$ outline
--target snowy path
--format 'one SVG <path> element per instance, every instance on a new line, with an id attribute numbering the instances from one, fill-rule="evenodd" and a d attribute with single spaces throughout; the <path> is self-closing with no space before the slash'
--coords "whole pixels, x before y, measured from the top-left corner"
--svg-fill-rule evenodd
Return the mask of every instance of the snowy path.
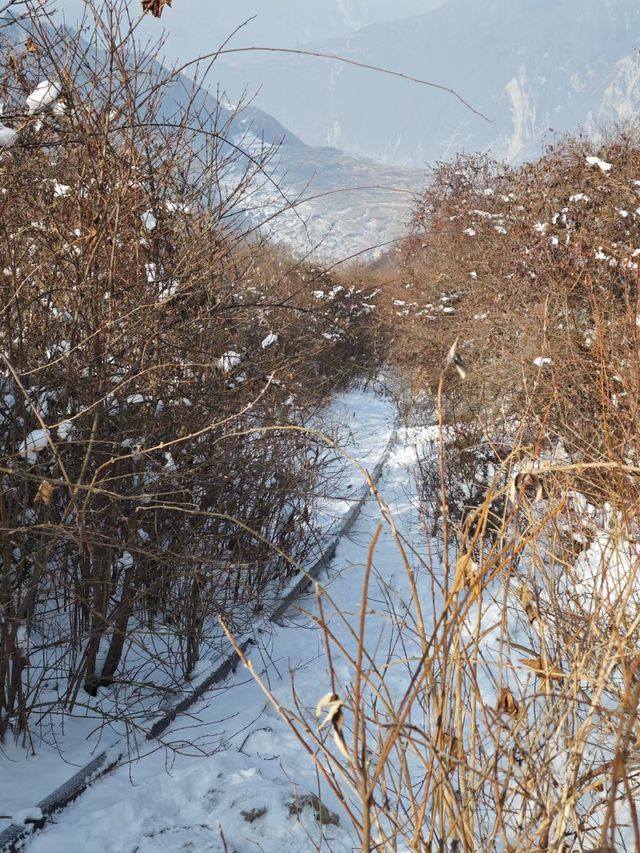
<path id="1" fill-rule="evenodd" d="M 224 850 L 221 828 L 229 851 L 300 851 L 321 849 L 351 851 L 354 843 L 347 819 L 329 790 L 319 789 L 323 804 L 340 815 L 340 825 L 320 827 L 308 806 L 298 815 L 290 814 L 289 805 L 299 796 L 319 791 L 315 767 L 285 723 L 281 720 L 244 669 L 195 708 L 191 717 L 178 720 L 167 735 L 173 744 L 195 742 L 178 755 L 161 747 L 99 781 L 26 846 L 31 853 L 110 851 L 114 853 Z M 286 707 L 293 707 L 291 673 L 295 671 L 296 692 L 311 721 L 317 700 L 330 689 L 321 633 L 306 616 L 296 615 L 261 641 L 264 647 L 252 649 L 251 658 L 278 700 Z M 352 625 L 356 625 L 368 546 L 382 516 L 374 499 L 369 499 L 349 538 L 340 545 L 327 584 L 330 596 L 339 603 Z M 414 500 L 412 435 L 402 429 L 380 484 L 381 494 L 392 509 L 397 526 L 408 539 L 421 539 L 420 522 Z M 386 585 L 394 590 L 395 608 L 403 598 L 404 572 L 394 540 L 386 526 L 376 549 L 374 565 Z M 384 637 L 390 621 L 382 589 L 372 582 L 368 631 L 386 656 Z M 329 608 L 324 612 L 334 632 L 351 649 L 354 642 L 346 625 Z M 333 660 L 343 690 L 352 674 L 344 661 Z M 301 604 L 318 612 L 312 595 Z"/>
<path id="2" fill-rule="evenodd" d="M 9 738 L 0 747 L 0 832 L 10 826 L 11 821 L 3 816 L 23 814 L 68 780 L 104 750 L 110 751 L 117 759 L 117 752 L 129 742 L 126 720 L 120 718 L 119 708 L 109 690 L 100 690 L 97 699 L 79 703 L 73 714 L 62 714 L 54 707 L 43 716 L 42 725 L 32 731 L 35 754 L 26 746 Z M 317 416 L 316 427 L 332 436 L 360 463 L 371 471 L 381 457 L 388 440 L 395 409 L 391 401 L 369 389 L 352 388 L 336 396 L 325 410 Z M 315 509 L 316 523 L 320 533 L 318 548 L 323 549 L 332 538 L 345 515 L 356 503 L 364 485 L 361 473 L 338 454 L 329 454 L 328 463 L 333 473 L 328 493 L 319 495 Z M 197 669 L 198 681 L 204 681 L 228 654 L 229 648 L 217 625 L 212 627 L 211 647 L 205 651 Z M 132 707 L 144 732 L 152 726 L 144 721 L 157 707 L 164 695 L 151 692 L 142 695 L 140 704 Z M 279 603 L 283 592 L 274 589 L 275 596 L 264 607 L 267 613 Z M 183 694 L 174 694 L 173 701 L 178 701 L 195 686 L 187 684 Z M 155 673 L 148 671 L 147 682 L 155 681 Z M 103 714 L 111 722 L 102 726 Z"/>

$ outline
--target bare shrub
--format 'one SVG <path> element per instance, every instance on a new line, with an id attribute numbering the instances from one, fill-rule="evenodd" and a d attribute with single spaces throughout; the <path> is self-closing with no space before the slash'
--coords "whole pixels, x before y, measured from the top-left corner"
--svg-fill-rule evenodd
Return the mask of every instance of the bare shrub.
<path id="1" fill-rule="evenodd" d="M 418 462 L 418 490 L 428 537 L 421 559 L 405 541 L 381 498 L 381 516 L 390 523 L 407 577 L 402 600 L 374 561 L 378 534 L 372 540 L 360 607 L 342 638 L 332 627 L 349 617 L 325 590 L 319 592 L 319 623 L 324 630 L 328 676 L 319 729 L 306 697 L 295 694 L 287 709 L 261 685 L 315 761 L 325 786 L 341 801 L 361 849 L 553 851 L 635 850 L 640 848 L 638 701 L 640 562 L 638 550 L 637 378 L 638 372 L 638 139 L 631 131 L 618 130 L 596 152 L 586 139 L 564 139 L 538 162 L 512 171 L 475 156 L 439 166 L 416 214 L 414 232 L 395 254 L 386 273 L 384 306 L 396 364 L 411 377 L 418 392 L 432 392 L 425 411 L 435 426 Z M 382 600 L 386 609 L 385 634 L 367 639 L 366 624 Z"/>
<path id="2" fill-rule="evenodd" d="M 151 690 L 172 691 L 193 672 L 203 647 L 221 635 L 215 617 L 241 631 L 316 546 L 313 503 L 333 475 L 326 467 L 326 449 L 301 430 L 333 391 L 376 365 L 381 354 L 359 289 L 264 243 L 257 230 L 246 226 L 238 208 L 257 176 L 264 176 L 277 147 L 256 145 L 238 135 L 236 118 L 187 79 L 156 65 L 154 48 L 142 53 L 122 2 L 91 7 L 83 36 L 54 28 L 46 16 L 6 27 L 0 71 L 0 93 L 5 102 L 4 121 L 19 129 L 16 143 L 0 152 L 0 356 L 2 582 L 0 588 L 0 740 L 8 731 L 27 732 L 30 722 L 79 708 L 106 686 L 119 718 Z M 51 100 L 32 109 L 24 99 L 53 86 Z"/>

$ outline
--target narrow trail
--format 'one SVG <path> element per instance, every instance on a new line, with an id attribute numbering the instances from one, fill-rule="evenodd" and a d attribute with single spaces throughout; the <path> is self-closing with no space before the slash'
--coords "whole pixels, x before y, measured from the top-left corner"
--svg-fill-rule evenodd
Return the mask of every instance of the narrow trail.
<path id="1" fill-rule="evenodd" d="M 314 765 L 292 733 L 242 666 L 232 677 L 171 726 L 164 739 L 172 749 L 149 743 L 150 752 L 98 781 L 26 845 L 30 853 L 78 852 L 133 853 L 181 851 L 262 851 L 280 853 L 321 849 L 350 852 L 354 844 L 347 817 L 329 790 L 320 785 Z M 282 706 L 294 708 L 292 680 L 298 701 L 312 722 L 316 703 L 331 687 L 321 632 L 299 608 L 318 613 L 314 595 L 306 595 L 270 634 L 262 633 L 250 654 L 253 664 Z M 320 578 L 342 615 L 325 602 L 325 619 L 348 651 L 356 648 L 349 626 L 357 627 L 367 551 L 376 528 L 383 520 L 375 498 L 369 497 L 349 536 L 340 543 L 327 578 Z M 385 524 L 376 549 L 368 605 L 367 640 L 387 660 L 391 625 L 408 598 L 403 567 L 389 527 Z M 415 433 L 401 429 L 378 486 L 382 497 L 390 507 L 399 531 L 410 543 L 423 541 L 413 478 Z M 322 802 L 340 821 L 320 826 L 311 807 L 295 808 L 301 797 L 318 792 Z M 346 692 L 353 673 L 345 660 L 336 655 L 333 661 L 340 691 Z M 389 669 L 388 687 L 400 689 L 407 675 L 403 666 Z M 387 604 L 393 598 L 393 614 Z"/>

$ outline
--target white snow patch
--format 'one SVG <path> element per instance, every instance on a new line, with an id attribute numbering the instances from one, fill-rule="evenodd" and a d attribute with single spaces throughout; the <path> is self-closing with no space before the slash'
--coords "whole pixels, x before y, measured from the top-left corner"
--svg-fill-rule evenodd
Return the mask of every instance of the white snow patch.
<path id="1" fill-rule="evenodd" d="M 57 434 L 60 439 L 64 441 L 69 439 L 75 431 L 75 427 L 74 423 L 70 420 L 64 420 L 58 424 L 57 429 Z"/>
<path id="2" fill-rule="evenodd" d="M 218 369 L 225 373 L 229 373 L 235 369 L 240 363 L 242 359 L 242 355 L 239 353 L 232 350 L 227 350 L 219 359 L 217 363 Z"/>
<path id="3" fill-rule="evenodd" d="M 0 124 L 0 147 L 5 148 L 9 148 L 13 146 L 17 139 L 18 133 L 16 130 L 12 129 L 1 123 Z"/>
<path id="4" fill-rule="evenodd" d="M 595 166 L 599 168 L 602 172 L 607 173 L 612 170 L 612 164 L 605 161 L 596 156 L 586 156 L 586 163 L 591 166 Z"/>
<path id="5" fill-rule="evenodd" d="M 28 462 L 33 465 L 36 461 L 38 452 L 48 445 L 49 437 L 49 431 L 46 429 L 37 429 L 32 431 L 20 445 L 18 449 L 18 455 L 22 457 L 26 457 Z"/>
<path id="6" fill-rule="evenodd" d="M 53 185 L 53 191 L 54 197 L 63 197 L 68 195 L 71 191 L 71 186 L 62 184 L 56 181 Z"/>
<path id="7" fill-rule="evenodd" d="M 16 825 L 24 825 L 29 821 L 37 821 L 42 820 L 43 816 L 41 809 L 36 806 L 22 809 L 13 813 L 12 818 L 12 823 Z"/>
<path id="8" fill-rule="evenodd" d="M 155 229 L 157 225 L 157 220 L 152 211 L 145 211 L 141 216 L 142 223 L 146 230 L 151 231 Z"/>
<path id="9" fill-rule="evenodd" d="M 56 101 L 61 92 L 61 88 L 59 84 L 45 79 L 39 83 L 26 99 L 26 103 L 29 114 L 32 115 L 41 112 Z"/>

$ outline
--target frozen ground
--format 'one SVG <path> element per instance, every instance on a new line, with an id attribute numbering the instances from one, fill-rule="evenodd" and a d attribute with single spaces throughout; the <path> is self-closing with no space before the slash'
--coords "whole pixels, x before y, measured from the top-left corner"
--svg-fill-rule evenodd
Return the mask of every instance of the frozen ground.
<path id="1" fill-rule="evenodd" d="M 243 666 L 226 683 L 212 690 L 164 734 L 161 742 L 145 743 L 146 751 L 98 781 L 25 846 L 30 853 L 172 853 L 198 851 L 289 853 L 322 850 L 341 852 L 359 848 L 358 840 L 340 803 L 323 779 L 299 740 Z M 410 586 L 397 542 L 376 499 L 371 495 L 350 533 L 340 544 L 327 577 L 321 577 L 323 614 L 333 639 L 332 656 L 336 692 L 346 700 L 346 739 L 352 738 L 353 665 L 368 551 L 379 524 L 383 529 L 376 546 L 366 608 L 366 648 L 377 668 L 383 692 L 394 706 L 404 694 L 421 651 L 412 622 L 416 611 L 410 602 Z M 249 659 L 279 706 L 293 711 L 316 732 L 315 707 L 332 688 L 323 635 L 314 620 L 320 611 L 312 591 L 294 605 L 281 625 L 257 624 Z M 535 626 L 530 626 L 515 586 L 508 594 L 498 577 L 486 585 L 466 616 L 469 630 L 460 633 L 477 659 L 476 686 L 481 706 L 492 710 L 505 683 L 528 701 L 531 716 L 539 690 L 534 675 L 521 658 L 530 648 L 538 648 Z M 382 502 L 388 506 L 417 583 L 427 634 L 441 608 L 439 561 L 422 523 L 415 477 L 416 454 L 435 451 L 435 428 L 401 428 L 378 485 Z M 354 391 L 335 400 L 327 424 L 340 425 L 342 438 L 352 455 L 371 471 L 382 454 L 390 434 L 395 412 L 390 402 L 368 391 Z M 71 774 L 71 769 L 54 750 L 44 748 L 28 762 L 16 747 L 0 763 L 0 814 L 27 809 Z M 326 531 L 348 510 L 364 485 L 362 475 L 354 466 L 344 471 L 339 492 L 323 501 L 323 526 Z M 65 759 L 85 763 L 90 741 L 80 742 L 90 727 L 89 721 L 72 720 Z M 407 771 L 419 785 L 425 772 L 408 760 Z M 412 722 L 425 732 L 430 724 L 416 707 Z M 317 821 L 311 796 L 318 797 L 325 811 L 323 822 Z M 329 736 L 327 744 L 338 765 L 343 759 Z M 384 701 L 378 710 L 384 724 Z M 566 754 L 558 743 L 558 756 Z M 356 796 L 351 804 L 358 811 Z"/>
<path id="2" fill-rule="evenodd" d="M 300 796 L 319 790 L 313 765 L 288 729 L 267 704 L 263 695 L 244 671 L 238 671 L 229 683 L 211 693 L 186 717 L 181 718 L 164 736 L 164 746 L 149 744 L 150 752 L 97 783 L 29 845 L 29 849 L 59 851 L 224 850 L 220 826 L 230 849 L 296 850 L 315 849 L 320 828 L 309 806 L 290 816 L 288 806 Z M 97 720 L 74 718 L 58 736 L 60 750 L 42 744 L 32 759 L 18 746 L 9 745 L 0 759 L 0 814 L 11 814 L 32 806 L 90 759 L 91 751 L 111 744 L 90 737 Z M 293 613 L 284 626 L 260 633 L 250 656 L 282 703 L 291 705 L 291 673 L 296 671 L 296 690 L 310 710 L 329 687 L 320 634 L 306 617 Z M 336 399 L 327 417 L 327 426 L 339 426 L 348 451 L 370 470 L 374 467 L 387 443 L 395 413 L 391 402 L 369 391 L 353 391 Z M 330 596 L 356 618 L 366 551 L 381 514 L 371 498 L 350 536 L 339 548 L 328 583 Z M 381 486 L 401 525 L 408 528 L 418 520 L 412 499 L 412 455 L 403 432 L 389 461 Z M 351 465 L 342 477 L 340 493 L 322 502 L 323 528 L 328 531 L 351 505 L 351 495 L 357 496 L 364 483 L 362 475 Z M 376 565 L 392 585 L 398 571 L 396 549 L 386 530 L 376 552 Z M 332 849 L 352 849 L 343 814 L 338 827 L 330 825 L 325 830 Z M 383 612 L 371 618 L 371 630 L 381 632 L 388 614 Z M 322 800 L 332 811 L 340 811 L 327 792 L 321 791 Z M 250 822 L 241 813 L 266 809 L 264 815 Z M 335 629 L 346 637 L 347 627 L 336 623 Z M 302 604 L 314 610 L 315 604 L 312 596 Z M 121 733 L 110 730 L 113 741 Z"/>
<path id="3" fill-rule="evenodd" d="M 121 853 L 137 851 L 224 850 L 223 833 L 228 850 L 278 852 L 315 850 L 320 840 L 320 828 L 309 805 L 298 815 L 290 814 L 290 804 L 309 793 L 318 792 L 318 781 L 312 761 L 245 671 L 238 671 L 233 678 L 194 709 L 191 719 L 181 719 L 169 733 L 169 739 L 194 742 L 179 755 L 159 748 L 98 782 L 27 847 L 33 853 L 111 851 Z M 307 616 L 293 615 L 250 655 L 279 702 L 293 708 L 292 676 L 298 696 L 312 720 L 316 702 L 330 687 L 321 635 Z M 349 623 L 357 624 L 364 565 L 371 538 L 381 518 L 379 508 L 372 497 L 348 539 L 340 546 L 327 583 L 330 596 L 341 605 Z M 418 534 L 420 523 L 413 496 L 411 435 L 402 430 L 381 482 L 381 494 L 394 510 L 397 524 L 408 538 Z M 405 574 L 398 558 L 397 546 L 386 528 L 378 544 L 374 564 L 388 588 L 396 586 L 401 599 Z M 354 845 L 346 817 L 328 791 L 320 788 L 323 805 L 339 816 L 339 825 L 324 826 L 323 850 L 350 851 Z M 382 598 L 374 584 L 369 630 L 383 640 L 390 619 Z M 354 644 L 347 625 L 334 614 L 326 612 L 332 629 L 349 648 Z M 345 663 L 334 661 L 339 680 L 350 675 Z M 300 604 L 317 613 L 313 595 Z M 198 748 L 218 751 L 207 757 L 198 756 Z"/>

